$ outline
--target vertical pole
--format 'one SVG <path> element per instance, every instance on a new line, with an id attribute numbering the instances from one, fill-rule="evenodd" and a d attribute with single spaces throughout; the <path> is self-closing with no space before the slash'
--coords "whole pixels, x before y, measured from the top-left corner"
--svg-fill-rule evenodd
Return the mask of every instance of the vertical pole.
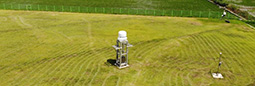
<path id="1" fill-rule="evenodd" d="M 138 14 L 138 8 L 136 11 L 136 14 Z"/>
<path id="2" fill-rule="evenodd" d="M 5 4 L 4 2 L 3 5 L 4 9 L 6 9 Z"/>
<path id="3" fill-rule="evenodd" d="M 46 11 L 48 11 L 48 6 L 46 4 Z"/>
<path id="4" fill-rule="evenodd" d="M 126 62 L 128 65 L 128 48 L 126 44 Z"/>
<path id="5" fill-rule="evenodd" d="M 219 63 L 220 64 L 222 55 L 222 53 L 220 51 Z M 218 66 L 218 74 L 219 72 L 220 65 L 219 65 Z"/>
<path id="6" fill-rule="evenodd" d="M 190 10 L 190 15 L 192 18 L 192 10 Z"/>
<path id="7" fill-rule="evenodd" d="M 221 62 L 222 53 L 220 52 L 219 62 L 220 60 Z"/>
<path id="8" fill-rule="evenodd" d="M 154 11 L 154 17 L 156 14 L 154 9 Z"/>
<path id="9" fill-rule="evenodd" d="M 56 8 L 54 4 L 54 11 L 56 11 Z"/>
<path id="10" fill-rule="evenodd" d="M 220 14 L 221 13 L 217 12 L 217 18 L 220 18 Z"/>
<path id="11" fill-rule="evenodd" d="M 122 9 L 120 7 L 120 15 L 122 13 Z"/>
<path id="12" fill-rule="evenodd" d="M 124 59 L 123 63 L 124 63 L 126 59 L 125 58 L 126 58 L 124 54 L 125 54 L 125 45 L 126 44 L 122 43 L 122 55 L 124 58 Z M 122 57 L 122 59 L 123 59 L 123 58 Z"/>
<path id="13" fill-rule="evenodd" d="M 200 10 L 199 17 L 201 17 L 201 12 Z"/>
<path id="14" fill-rule="evenodd" d="M 113 10 L 113 8 L 111 8 L 112 13 L 114 13 Z"/>
<path id="15" fill-rule="evenodd" d="M 228 20 L 230 16 L 229 15 L 231 14 L 227 13 L 228 17 Z"/>
<path id="16" fill-rule="evenodd" d="M 209 19 L 210 17 L 210 12 L 209 10 L 208 17 Z"/>
<path id="17" fill-rule="evenodd" d="M 172 9 L 171 15 L 173 16 L 173 11 Z"/>
<path id="18" fill-rule="evenodd" d="M 120 61 L 119 66 L 121 66 L 122 60 L 122 48 L 123 50 L 122 46 L 123 48 L 122 43 L 120 43 L 120 50 L 121 48 L 120 53 L 120 57 L 119 61 L 120 59 L 119 63 Z"/>
<path id="19" fill-rule="evenodd" d="M 20 4 L 18 4 L 18 8 L 20 11 Z"/>
<path id="20" fill-rule="evenodd" d="M 11 5 L 11 9 L 13 9 L 12 3 Z"/>
<path id="21" fill-rule="evenodd" d="M 62 13 L 64 11 L 63 4 L 62 6 Z"/>
<path id="22" fill-rule="evenodd" d="M 147 15 L 147 9 L 145 9 L 145 15 Z"/>
<path id="23" fill-rule="evenodd" d="M 40 11 L 40 7 L 38 3 L 38 11 Z"/>
<path id="24" fill-rule="evenodd" d="M 69 7 L 70 11 L 71 13 L 72 11 L 72 6 Z"/>
<path id="25" fill-rule="evenodd" d="M 181 9 L 181 17 L 183 13 L 183 12 Z"/>
<path id="26" fill-rule="evenodd" d="M 103 13 L 105 13 L 105 8 L 103 8 Z"/>
<path id="27" fill-rule="evenodd" d="M 162 15 L 164 16 L 165 15 L 164 11 L 165 13 L 164 9 Z"/>
<path id="28" fill-rule="evenodd" d="M 79 13 L 80 11 L 81 13 L 80 9 L 80 5 L 78 8 Z"/>
<path id="29" fill-rule="evenodd" d="M 117 49 L 116 52 L 116 63 L 120 62 L 119 61 L 119 49 Z M 117 41 L 117 47 L 120 47 L 119 42 L 117 39 L 116 43 Z"/>
<path id="30" fill-rule="evenodd" d="M 219 73 L 219 68 L 220 66 L 218 64 L 218 68 L 217 73 Z"/>

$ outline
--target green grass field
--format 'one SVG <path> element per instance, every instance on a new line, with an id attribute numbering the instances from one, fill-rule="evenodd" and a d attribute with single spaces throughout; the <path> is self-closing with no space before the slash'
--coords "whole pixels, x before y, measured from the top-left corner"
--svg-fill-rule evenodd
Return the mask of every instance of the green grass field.
<path id="1" fill-rule="evenodd" d="M 186 86 L 191 85 L 195 86 L 202 85 L 226 86 L 241 85 L 255 85 L 255 38 L 255 30 L 250 28 L 240 21 L 230 19 L 231 23 L 226 23 L 217 19 L 195 18 L 137 16 L 98 14 L 66 13 L 29 11 L 16 11 L 0 10 L 0 86 L 13 85 L 19 85 L 23 86 L 36 85 L 80 85 L 109 86 L 116 85 L 129 86 L 134 85 L 138 86 L 173 85 L 182 85 Z M 115 51 L 111 46 L 115 44 L 119 30 L 127 30 L 129 42 L 135 46 L 130 48 L 129 57 L 129 61 L 130 67 L 121 70 L 106 61 L 115 59 Z M 221 72 L 225 78 L 223 79 L 213 79 L 210 74 L 217 71 L 219 52 L 223 53 L 223 62 Z"/>
<path id="2" fill-rule="evenodd" d="M 253 0 L 225 0 L 225 1 L 233 3 L 240 5 L 249 6 L 255 6 L 255 1 Z"/>
<path id="3" fill-rule="evenodd" d="M 1 3 L 16 4 L 22 4 L 35 5 L 39 4 L 42 5 L 46 5 L 71 6 L 78 6 L 93 7 L 97 7 L 116 8 L 131 8 L 144 9 L 148 9 L 173 10 L 185 10 L 204 11 L 221 11 L 218 7 L 210 3 L 206 0 L 0 0 Z"/>

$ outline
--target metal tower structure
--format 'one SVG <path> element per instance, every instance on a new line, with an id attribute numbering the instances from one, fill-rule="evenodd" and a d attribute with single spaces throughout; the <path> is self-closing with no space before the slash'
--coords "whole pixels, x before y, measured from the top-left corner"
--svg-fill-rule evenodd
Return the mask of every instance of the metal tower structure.
<path id="1" fill-rule="evenodd" d="M 128 43 L 127 36 L 127 35 L 126 31 L 119 31 L 118 33 L 117 44 L 112 46 L 115 48 L 116 52 L 116 61 L 115 65 L 119 68 L 121 68 L 119 69 L 123 68 L 130 66 L 128 64 L 128 47 L 132 47 L 132 45 Z"/>

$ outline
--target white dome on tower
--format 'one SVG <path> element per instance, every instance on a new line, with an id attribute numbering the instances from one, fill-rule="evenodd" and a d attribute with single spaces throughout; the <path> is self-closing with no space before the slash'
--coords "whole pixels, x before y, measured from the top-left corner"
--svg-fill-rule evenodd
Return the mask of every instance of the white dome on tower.
<path id="1" fill-rule="evenodd" d="M 127 32 L 125 31 L 119 31 L 118 34 L 118 39 L 120 42 L 127 41 Z"/>
<path id="2" fill-rule="evenodd" d="M 127 36 L 127 32 L 125 31 L 119 31 L 118 34 L 119 34 L 119 38 L 125 38 Z"/>

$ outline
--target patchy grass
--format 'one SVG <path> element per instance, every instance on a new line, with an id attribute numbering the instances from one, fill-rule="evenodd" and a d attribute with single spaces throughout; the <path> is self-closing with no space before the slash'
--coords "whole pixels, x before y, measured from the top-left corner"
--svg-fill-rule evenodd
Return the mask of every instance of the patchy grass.
<path id="1" fill-rule="evenodd" d="M 0 0 L 1 3 L 12 4 L 19 4 L 36 5 L 40 4 L 41 5 L 46 5 L 69 6 L 77 6 L 92 7 L 96 7 L 115 8 L 131 8 L 142 9 L 146 9 L 171 10 L 185 10 L 204 11 L 220 11 L 220 9 L 216 6 L 210 3 L 206 0 Z M 1 4 L 0 4 L 1 7 L 3 5 Z"/>
<path id="2" fill-rule="evenodd" d="M 107 86 L 116 85 L 192 85 L 253 85 L 254 81 L 255 52 L 255 30 L 250 28 L 242 22 L 235 20 L 230 20 L 231 24 L 217 19 L 165 17 L 139 16 L 116 15 L 94 14 L 68 13 L 46 12 L 20 11 L 7 11 L 0 10 L 0 72 L 0 86 L 11 85 L 103 85 Z M 109 61 L 115 59 L 115 51 L 111 46 L 115 44 L 117 37 L 118 30 L 126 30 L 128 34 L 128 41 L 135 46 L 130 48 L 129 57 L 130 67 L 121 70 L 110 64 Z M 218 59 L 219 51 L 223 53 L 223 62 L 221 72 L 225 78 L 220 80 L 211 78 L 211 73 L 217 70 Z"/>
<path id="3" fill-rule="evenodd" d="M 225 1 L 233 3 L 240 5 L 249 6 L 255 6 L 255 1 L 253 0 L 225 0 Z"/>

